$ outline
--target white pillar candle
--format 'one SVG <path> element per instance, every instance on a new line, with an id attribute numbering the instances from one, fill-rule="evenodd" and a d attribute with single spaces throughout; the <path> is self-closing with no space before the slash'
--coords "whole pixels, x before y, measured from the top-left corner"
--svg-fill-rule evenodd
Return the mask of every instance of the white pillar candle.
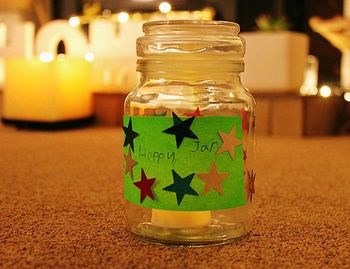
<path id="1" fill-rule="evenodd" d="M 90 69 L 89 63 L 82 59 L 75 59 L 55 60 L 50 62 L 43 62 L 36 58 L 34 59 L 13 58 L 6 60 L 6 72 L 3 99 L 3 118 L 10 120 L 22 120 L 44 122 L 53 122 L 85 118 L 91 116 L 91 94 L 89 89 Z"/>
<path id="2" fill-rule="evenodd" d="M 350 89 L 350 52 L 349 50 L 345 50 L 342 54 L 341 65 L 341 87 L 343 87 L 345 89 Z M 344 0 L 343 5 L 343 15 L 344 17 L 349 19 L 350 17 L 350 0 Z"/>
<path id="3" fill-rule="evenodd" d="M 319 65 L 317 56 L 312 55 L 308 55 L 307 60 L 306 66 L 304 74 L 304 81 L 300 89 L 300 93 L 303 95 L 316 95 L 318 90 L 317 91 L 318 81 L 318 69 Z"/>
<path id="4" fill-rule="evenodd" d="M 5 73 L 4 64 L 4 59 L 7 57 L 24 57 L 29 58 L 33 56 L 34 25 L 33 23 L 29 22 L 19 22 L 15 20 L 11 20 L 6 23 L 0 23 L 0 90 L 3 86 Z"/>
<path id="5" fill-rule="evenodd" d="M 142 35 L 142 22 L 128 22 L 117 25 L 117 24 L 105 19 L 99 19 L 92 21 L 89 27 L 89 32 L 90 48 L 94 53 L 98 57 L 104 58 L 105 57 L 115 57 L 115 56 L 132 58 L 136 60 L 136 39 Z"/>
<path id="6" fill-rule="evenodd" d="M 96 19 L 90 23 L 89 28 L 89 32 L 90 50 L 94 53 L 97 58 L 104 58 L 115 57 L 118 53 L 118 45 L 119 45 L 118 41 L 119 39 L 117 29 L 117 24 L 105 19 Z"/>
<path id="7" fill-rule="evenodd" d="M 63 40 L 66 50 L 66 54 L 72 57 L 79 57 L 83 58 L 88 51 L 88 41 L 86 36 L 83 31 L 79 28 L 73 27 L 69 25 L 68 21 L 64 20 L 56 20 L 48 23 L 40 28 L 36 37 L 36 51 L 38 56 L 43 52 L 47 52 L 56 55 L 58 43 Z"/>
<path id="8" fill-rule="evenodd" d="M 96 57 L 93 63 L 92 86 L 94 91 L 112 92 L 116 91 L 126 93 L 130 92 L 136 85 L 138 80 L 138 75 L 136 71 L 136 39 L 142 35 L 142 22 L 129 22 L 117 25 L 117 24 L 105 19 L 99 19 L 91 22 L 89 26 L 89 31 L 90 49 Z"/>
<path id="9" fill-rule="evenodd" d="M 0 23 L 0 48 L 3 47 L 5 47 L 6 43 L 6 33 L 7 31 L 5 23 Z M 4 79 L 4 60 L 1 56 L 0 58 L 0 91 L 2 90 Z"/>
<path id="10" fill-rule="evenodd" d="M 3 57 L 24 57 L 29 58 L 33 56 L 33 51 L 34 29 L 34 24 L 30 22 L 26 22 L 22 23 L 17 22 L 15 23 L 10 23 L 5 26 L 2 24 L 0 31 L 0 35 L 3 37 L 0 37 L 1 42 L 0 43 L 0 55 Z M 5 34 L 5 39 L 3 38 Z"/>
<path id="11" fill-rule="evenodd" d="M 7 28 L 5 23 L 0 23 L 0 48 L 5 47 L 6 45 Z"/>

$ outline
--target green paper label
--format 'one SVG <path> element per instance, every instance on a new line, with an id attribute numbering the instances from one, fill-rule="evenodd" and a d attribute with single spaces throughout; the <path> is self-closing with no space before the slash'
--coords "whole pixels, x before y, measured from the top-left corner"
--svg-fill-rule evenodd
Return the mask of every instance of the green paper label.
<path id="1" fill-rule="evenodd" d="M 217 210 L 238 207 L 247 204 L 244 192 L 244 168 L 242 130 L 242 118 L 238 116 L 204 116 L 188 118 L 179 118 L 174 112 L 172 117 L 160 116 L 124 116 L 124 154 L 125 158 L 124 167 L 124 193 L 125 199 L 133 203 L 149 208 L 154 208 L 168 210 L 191 211 Z"/>

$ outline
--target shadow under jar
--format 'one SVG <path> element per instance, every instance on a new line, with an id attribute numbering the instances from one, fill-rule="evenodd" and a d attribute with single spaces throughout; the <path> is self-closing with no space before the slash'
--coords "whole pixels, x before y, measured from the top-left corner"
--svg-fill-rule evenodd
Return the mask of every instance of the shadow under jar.
<path id="1" fill-rule="evenodd" d="M 125 173 L 124 183 L 128 229 L 140 239 L 163 244 L 192 245 L 224 244 L 242 238 L 251 230 L 252 208 L 255 174 L 253 167 L 254 151 L 254 139 L 255 101 L 249 92 L 241 85 L 240 74 L 244 69 L 243 57 L 245 49 L 243 39 L 238 36 L 239 25 L 231 22 L 213 21 L 183 20 L 179 21 L 162 21 L 146 23 L 143 27 L 144 35 L 137 40 L 137 71 L 141 73 L 139 85 L 126 97 L 123 129 L 125 134 L 124 139 Z"/>

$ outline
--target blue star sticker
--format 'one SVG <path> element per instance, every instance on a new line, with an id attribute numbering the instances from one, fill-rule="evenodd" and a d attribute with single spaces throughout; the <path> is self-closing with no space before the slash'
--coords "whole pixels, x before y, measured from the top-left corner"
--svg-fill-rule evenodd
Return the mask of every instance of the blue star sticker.
<path id="1" fill-rule="evenodd" d="M 186 194 L 196 196 L 200 195 L 190 186 L 190 185 L 195 173 L 193 173 L 183 178 L 177 174 L 173 169 L 172 171 L 174 183 L 162 189 L 166 191 L 174 192 L 176 193 L 177 201 L 178 205 L 180 205 L 183 199 L 183 198 Z"/>
<path id="2" fill-rule="evenodd" d="M 123 129 L 125 134 L 125 138 L 123 146 L 124 147 L 128 145 L 131 147 L 132 151 L 134 151 L 134 140 L 139 134 L 137 132 L 133 131 L 132 126 L 132 122 L 131 117 L 128 124 L 128 127 L 123 126 Z"/>
<path id="3" fill-rule="evenodd" d="M 182 142 L 185 137 L 193 139 L 198 139 L 198 138 L 190 129 L 190 127 L 195 117 L 192 117 L 188 119 L 183 121 L 174 113 L 173 114 L 173 126 L 163 131 L 163 133 L 165 133 L 175 135 L 177 148 L 179 148 Z"/>

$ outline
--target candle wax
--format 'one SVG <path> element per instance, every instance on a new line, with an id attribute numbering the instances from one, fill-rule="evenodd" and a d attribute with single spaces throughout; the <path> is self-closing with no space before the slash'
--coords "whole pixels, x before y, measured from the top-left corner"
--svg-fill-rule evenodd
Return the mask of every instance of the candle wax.
<path id="1" fill-rule="evenodd" d="M 16 120 L 23 120 L 45 122 L 53 122 L 78 119 L 89 117 L 92 112 L 90 87 L 89 83 L 90 79 L 90 67 L 89 63 L 81 59 L 73 59 L 55 60 L 51 62 L 43 62 L 38 59 L 25 59 L 15 58 L 6 60 L 6 71 L 4 89 L 4 96 L 3 117 L 7 119 Z"/>
<path id="2" fill-rule="evenodd" d="M 153 225 L 165 228 L 194 228 L 203 227 L 209 225 L 211 221 L 211 211 L 174 211 L 166 210 L 152 209 L 152 217 L 151 221 Z"/>
<path id="3" fill-rule="evenodd" d="M 168 228 L 198 228 L 206 226 L 210 224 L 211 220 L 211 211 L 178 211 L 166 210 L 152 209 L 152 216 L 151 220 L 152 224 L 159 227 Z M 139 104 L 132 102 L 131 105 L 131 115 L 139 115 L 150 116 L 154 114 L 163 113 L 165 112 L 167 116 L 171 115 L 171 109 L 164 107 L 155 107 L 150 105 L 144 104 Z M 195 111 L 196 107 L 189 107 L 188 110 L 182 110 L 184 111 L 177 110 L 176 113 L 181 114 L 189 113 Z"/>

